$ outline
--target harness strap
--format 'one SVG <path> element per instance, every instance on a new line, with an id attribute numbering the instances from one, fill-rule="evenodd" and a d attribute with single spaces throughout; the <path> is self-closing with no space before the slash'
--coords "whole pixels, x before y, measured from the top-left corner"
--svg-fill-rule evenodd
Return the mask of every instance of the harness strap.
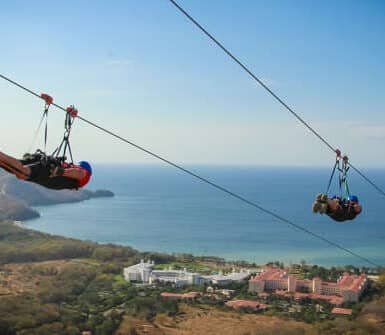
<path id="1" fill-rule="evenodd" d="M 349 169 L 348 162 L 348 158 L 349 157 L 346 156 L 342 157 L 342 161 L 341 166 L 338 167 L 339 173 L 339 187 L 340 197 L 342 198 L 346 198 L 350 196 L 350 192 L 348 184 L 347 173 Z M 345 197 L 341 197 L 343 193 L 345 193 Z"/>
<path id="2" fill-rule="evenodd" d="M 70 163 L 72 166 L 73 162 L 73 158 L 72 151 L 69 139 L 73 123 L 78 112 L 77 109 L 72 106 L 68 106 L 65 121 L 65 130 L 62 142 L 60 144 L 54 151 L 51 156 L 58 158 L 59 156 L 63 158 L 63 163 L 66 159 L 66 155 L 67 151 L 68 151 L 70 158 Z"/>
<path id="3" fill-rule="evenodd" d="M 337 158 L 336 161 L 332 170 L 331 176 L 330 176 L 328 184 L 326 191 L 325 195 L 326 194 L 330 193 L 329 192 L 330 187 L 336 170 L 339 164 L 339 160 L 337 156 Z"/>
<path id="4" fill-rule="evenodd" d="M 43 115 L 43 119 L 45 116 L 45 122 L 44 141 L 44 152 L 46 151 L 48 136 L 48 111 L 50 106 L 53 102 L 53 98 L 47 94 L 42 92 L 41 97 L 45 102 L 44 110 Z"/>
<path id="5" fill-rule="evenodd" d="M 46 151 L 48 136 L 48 112 L 49 106 L 47 103 L 44 108 L 43 118 L 45 115 L 45 123 L 44 140 L 44 151 Z"/>
<path id="6" fill-rule="evenodd" d="M 53 102 L 53 98 L 47 94 L 46 93 L 42 93 L 40 97 L 45 101 L 45 104 L 42 116 L 40 120 L 37 128 L 35 131 L 33 139 L 30 146 L 26 152 L 30 152 L 32 147 L 33 146 L 35 142 L 42 125 L 44 120 L 45 120 L 44 139 L 44 151 L 46 151 L 47 144 L 48 138 L 48 111 L 50 106 Z"/>

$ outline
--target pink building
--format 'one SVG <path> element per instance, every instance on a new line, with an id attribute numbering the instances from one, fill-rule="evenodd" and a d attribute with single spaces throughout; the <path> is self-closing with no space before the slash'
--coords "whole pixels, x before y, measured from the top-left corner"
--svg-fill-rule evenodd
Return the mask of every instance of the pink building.
<path id="1" fill-rule="evenodd" d="M 350 301 L 354 302 L 358 301 L 367 284 L 367 278 L 365 274 L 359 275 L 352 275 L 348 273 L 344 273 L 338 280 L 336 283 L 330 282 L 323 282 L 320 278 L 306 279 L 300 279 L 294 275 L 289 274 L 287 269 L 271 268 L 267 268 L 262 272 L 249 280 L 249 292 L 257 293 L 261 293 L 266 291 L 270 292 L 280 290 L 286 291 L 288 294 L 303 291 L 309 292 L 308 297 L 313 298 L 322 298 L 325 296 L 333 296 L 342 298 L 342 302 L 346 302 Z M 335 301 L 339 301 L 339 299 L 335 299 Z M 324 297 L 328 300 L 331 299 Z"/>

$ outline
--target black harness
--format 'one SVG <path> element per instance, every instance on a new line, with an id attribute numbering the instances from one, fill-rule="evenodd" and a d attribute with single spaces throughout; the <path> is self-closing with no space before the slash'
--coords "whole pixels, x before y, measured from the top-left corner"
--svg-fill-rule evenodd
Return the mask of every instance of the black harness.
<path id="1" fill-rule="evenodd" d="M 31 171 L 28 181 L 34 182 L 48 188 L 57 190 L 64 189 L 78 189 L 79 185 L 78 181 L 72 178 L 65 177 L 57 174 L 58 169 L 62 171 L 67 160 L 67 152 L 68 152 L 70 160 L 69 166 L 73 165 L 73 157 L 69 139 L 73 122 L 77 114 L 77 109 L 72 106 L 68 106 L 64 125 L 65 131 L 62 141 L 50 156 L 46 154 L 46 149 L 48 133 L 47 121 L 48 117 L 48 110 L 54 99 L 43 93 L 42 97 L 46 102 L 42 118 L 37 131 L 38 132 L 45 118 L 44 145 L 44 151 L 38 150 L 32 154 L 25 154 L 20 161 L 22 164 L 29 167 Z"/>
<path id="2" fill-rule="evenodd" d="M 53 176 L 54 171 L 58 168 L 62 168 L 66 157 L 61 157 L 49 156 L 39 150 L 32 154 L 26 154 L 20 162 L 24 165 L 29 167 L 31 171 L 29 178 L 27 180 L 38 184 L 48 188 L 57 190 L 66 189 L 77 189 L 79 186 L 77 180 L 70 178 L 62 176 Z"/>

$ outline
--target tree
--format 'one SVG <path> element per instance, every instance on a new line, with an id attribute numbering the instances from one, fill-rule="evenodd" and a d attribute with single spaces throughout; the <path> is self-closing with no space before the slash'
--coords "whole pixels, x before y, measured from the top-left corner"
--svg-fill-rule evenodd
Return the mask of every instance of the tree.
<path id="1" fill-rule="evenodd" d="M 10 325 L 7 321 L 1 320 L 0 321 L 0 334 L 5 335 L 15 335 L 17 334 L 14 328 L 10 326 Z"/>

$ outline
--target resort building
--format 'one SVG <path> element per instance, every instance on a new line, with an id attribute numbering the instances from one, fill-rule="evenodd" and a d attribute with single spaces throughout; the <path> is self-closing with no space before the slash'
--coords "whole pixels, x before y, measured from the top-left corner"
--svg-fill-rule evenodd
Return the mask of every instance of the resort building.
<path id="1" fill-rule="evenodd" d="M 182 270 L 154 270 L 155 265 L 153 261 L 144 262 L 142 259 L 140 263 L 123 269 L 123 274 L 126 281 L 131 282 L 140 282 L 150 284 L 157 283 L 161 283 L 165 284 L 167 283 L 172 284 L 177 287 L 181 287 L 186 285 L 199 284 L 199 275 L 195 273 L 191 273 L 186 271 L 186 269 Z"/>
<path id="2" fill-rule="evenodd" d="M 367 285 L 367 278 L 365 274 L 359 275 L 352 275 L 348 273 L 344 273 L 338 280 L 336 283 L 323 281 L 319 278 L 307 279 L 301 279 L 294 275 L 289 274 L 287 269 L 271 268 L 267 268 L 262 272 L 249 280 L 249 292 L 258 293 L 279 291 L 280 294 L 284 294 L 283 292 L 303 297 L 308 297 L 314 299 L 324 299 L 331 300 L 330 297 L 343 298 L 341 299 L 334 299 L 335 302 L 357 302 Z"/>
<path id="3" fill-rule="evenodd" d="M 241 270 L 240 272 L 237 272 L 233 269 L 234 270 L 230 273 L 226 274 L 220 273 L 216 275 L 202 276 L 203 281 L 207 283 L 212 284 L 219 286 L 225 286 L 230 284 L 231 283 L 239 283 L 243 282 L 250 276 L 250 272 L 248 271 Z"/>
<path id="4" fill-rule="evenodd" d="M 225 286 L 231 283 L 237 282 L 236 283 L 245 281 L 250 275 L 250 273 L 245 271 L 237 272 L 234 269 L 232 273 L 225 274 L 221 273 L 213 275 L 202 275 L 198 273 L 189 272 L 185 269 L 181 270 L 175 270 L 171 269 L 163 270 L 154 270 L 155 265 L 153 261 L 144 262 L 142 259 L 140 263 L 123 269 L 123 274 L 126 281 L 131 282 L 140 282 L 148 284 L 153 284 L 157 283 L 164 284 L 170 284 L 176 287 L 182 287 L 188 285 L 194 285 L 213 284 L 219 286 Z"/>
<path id="5" fill-rule="evenodd" d="M 125 280 L 129 282 L 140 282 L 149 283 L 150 279 L 150 275 L 154 266 L 155 265 L 153 261 L 144 262 L 144 260 L 141 260 L 140 263 L 123 269 L 123 275 Z"/>
<path id="6" fill-rule="evenodd" d="M 201 284 L 201 278 L 199 274 L 189 272 L 185 269 L 181 270 L 174 270 L 170 269 L 168 270 L 152 270 L 150 277 L 150 283 L 155 283 L 172 284 L 176 287 L 182 287 L 188 285 L 197 285 Z"/>

